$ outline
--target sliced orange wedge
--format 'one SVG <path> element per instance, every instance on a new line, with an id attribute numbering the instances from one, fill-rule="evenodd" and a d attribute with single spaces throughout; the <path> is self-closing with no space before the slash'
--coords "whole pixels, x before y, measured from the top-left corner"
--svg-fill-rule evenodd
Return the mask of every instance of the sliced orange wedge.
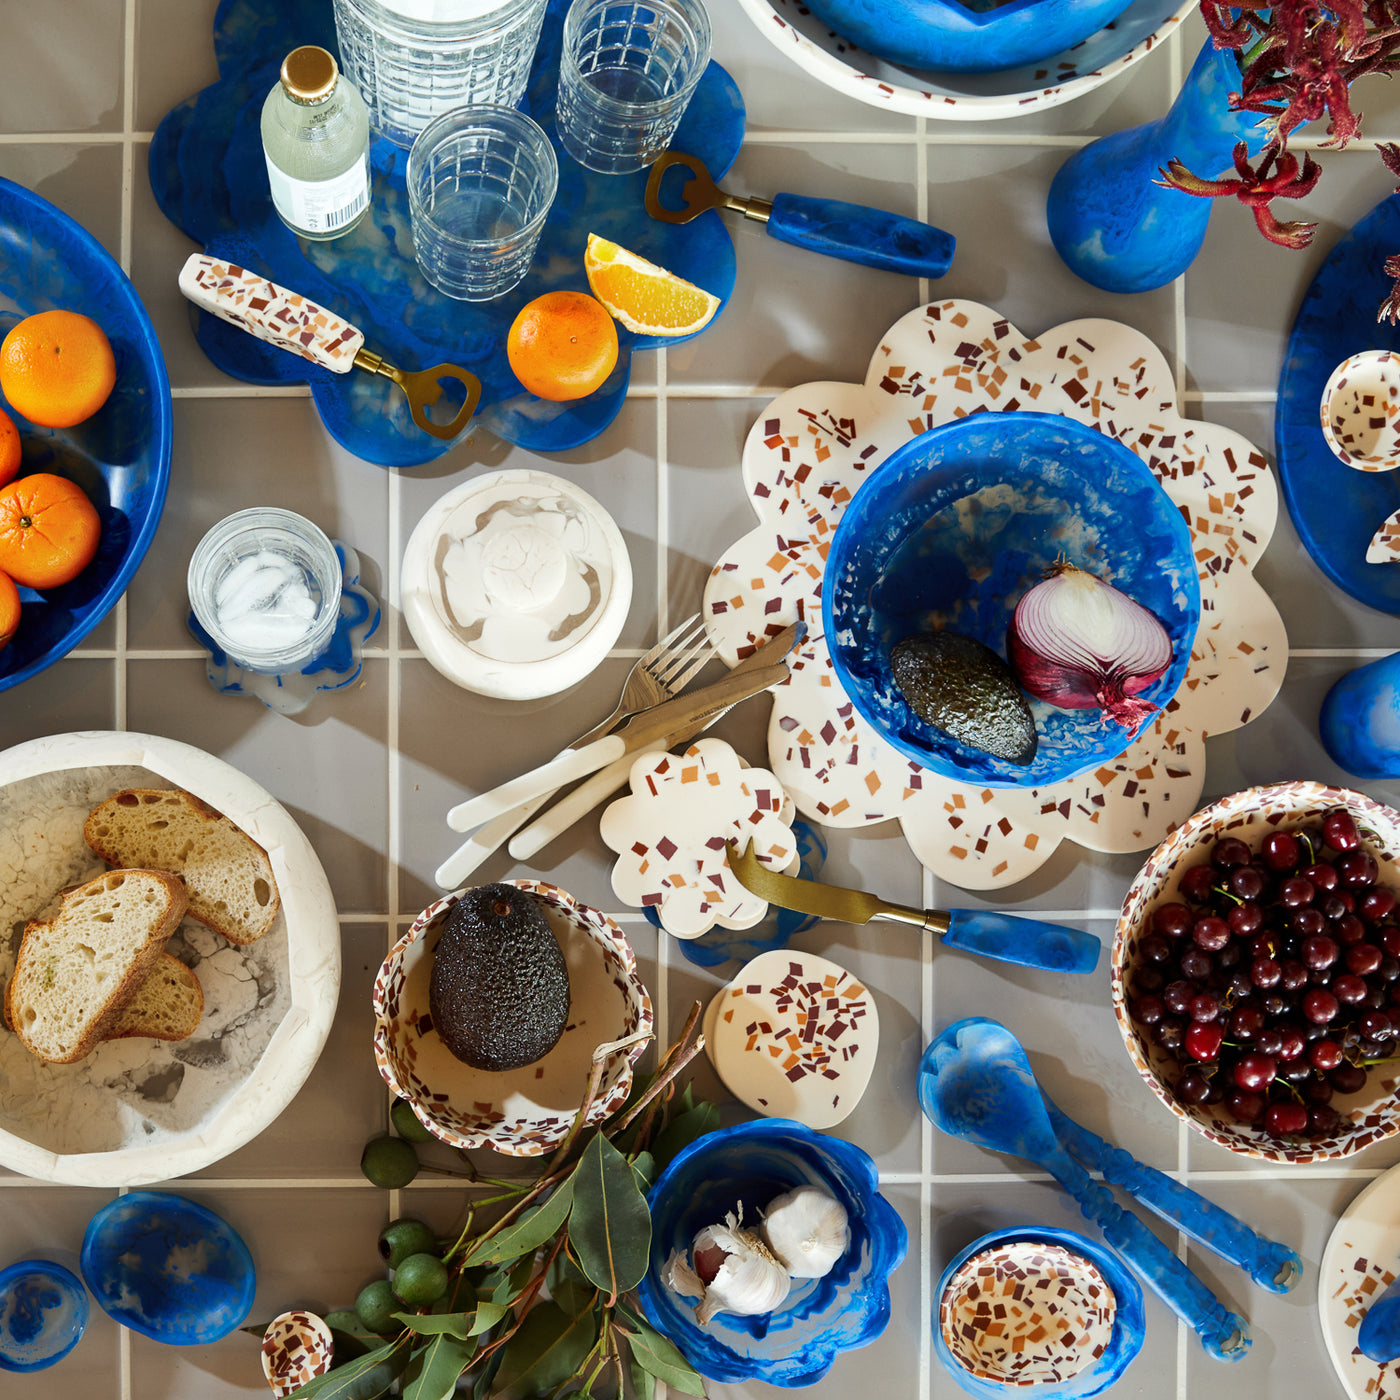
<path id="1" fill-rule="evenodd" d="M 589 233 L 585 257 L 585 267 L 591 291 L 611 315 L 636 334 L 656 336 L 679 336 L 695 332 L 707 325 L 721 305 L 717 297 L 605 239 Z"/>

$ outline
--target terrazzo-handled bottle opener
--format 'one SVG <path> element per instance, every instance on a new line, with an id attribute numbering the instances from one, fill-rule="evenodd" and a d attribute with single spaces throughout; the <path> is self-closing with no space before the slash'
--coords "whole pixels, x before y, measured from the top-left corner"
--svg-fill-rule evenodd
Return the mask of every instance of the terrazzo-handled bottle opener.
<path id="1" fill-rule="evenodd" d="M 769 200 L 757 197 L 739 198 L 719 189 L 702 162 L 690 155 L 670 150 L 654 163 L 645 192 L 645 207 L 651 218 L 680 225 L 711 209 L 727 209 L 764 224 L 767 234 L 787 244 L 865 266 L 913 276 L 939 278 L 947 272 L 955 250 L 955 237 L 938 228 L 904 216 L 838 200 L 782 193 Z M 681 207 L 665 205 L 660 198 L 665 171 L 678 166 L 691 173 L 681 186 Z"/>
<path id="2" fill-rule="evenodd" d="M 379 355 L 364 349 L 364 333 L 314 302 L 230 261 L 193 253 L 187 260 L 179 276 L 180 291 L 193 303 L 256 337 L 341 375 L 357 368 L 389 378 L 406 394 L 413 422 L 423 431 L 444 441 L 461 434 L 477 409 L 482 387 L 477 377 L 461 367 L 447 362 L 418 372 L 403 372 Z M 434 423 L 425 411 L 441 397 L 444 379 L 458 380 L 464 388 L 465 401 L 449 423 Z"/>
<path id="3" fill-rule="evenodd" d="M 1199 1337 L 1206 1352 L 1219 1361 L 1241 1360 L 1252 1344 L 1247 1323 L 1226 1307 L 1140 1220 L 1119 1207 L 1108 1190 L 1098 1183 L 1072 1158 L 1058 1139 L 1022 1047 L 1004 1026 L 984 1018 L 968 1018 L 949 1027 L 931 1042 L 920 1063 L 917 1090 L 922 1110 L 940 1129 L 984 1148 L 1024 1158 L 1044 1168 L 1072 1195 L 1085 1217 L 1097 1224 L 1110 1244 Z"/>

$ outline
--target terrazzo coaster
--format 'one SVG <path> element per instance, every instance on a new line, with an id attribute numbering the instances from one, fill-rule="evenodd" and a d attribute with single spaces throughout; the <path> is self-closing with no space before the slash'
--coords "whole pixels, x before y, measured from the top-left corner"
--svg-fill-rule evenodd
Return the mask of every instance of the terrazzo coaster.
<path id="1" fill-rule="evenodd" d="M 699 739 L 680 754 L 644 754 L 634 763 L 629 777 L 631 794 L 608 805 L 599 827 L 604 842 L 620 856 L 612 870 L 613 890 L 625 904 L 655 912 L 664 930 L 681 939 L 697 938 L 717 926 L 733 930 L 751 929 L 765 917 L 769 904 L 744 888 L 729 870 L 725 840 L 732 837 L 742 848 L 752 841 L 759 860 L 787 874 L 799 863 L 798 842 L 791 829 L 796 808 L 777 779 L 767 770 L 749 767 L 730 745 L 719 739 Z"/>
<path id="2" fill-rule="evenodd" d="M 1053 1385 L 1069 1380 L 1099 1359 L 1110 1343 L 1117 1310 L 1115 1294 L 1093 1262 L 1056 1244 L 1030 1240 L 1007 1242 L 967 1259 L 947 1283 L 939 1302 L 939 1329 L 954 1359 L 976 1378 L 1017 1386 Z"/>
<path id="3" fill-rule="evenodd" d="M 1334 369 L 1326 384 L 1320 404 L 1320 419 L 1325 438 L 1334 455 L 1346 465 L 1364 472 L 1384 472 L 1400 467 L 1400 357 L 1388 350 L 1368 350 L 1349 357 Z"/>
<path id="4" fill-rule="evenodd" d="M 314 1313 L 297 1310 L 281 1314 L 268 1324 L 261 1345 L 263 1372 L 276 1397 L 282 1400 L 316 1377 L 325 1374 L 332 1365 L 334 1343 L 330 1328 L 323 1319 Z"/>
<path id="5" fill-rule="evenodd" d="M 703 1018 L 706 1049 L 719 1077 L 737 1099 L 764 1116 L 793 1119 L 817 1130 L 839 1125 L 855 1109 L 867 1087 L 876 1059 L 879 1031 L 877 1011 L 870 991 L 843 967 L 816 955 L 779 950 L 756 957 L 712 999 Z"/>

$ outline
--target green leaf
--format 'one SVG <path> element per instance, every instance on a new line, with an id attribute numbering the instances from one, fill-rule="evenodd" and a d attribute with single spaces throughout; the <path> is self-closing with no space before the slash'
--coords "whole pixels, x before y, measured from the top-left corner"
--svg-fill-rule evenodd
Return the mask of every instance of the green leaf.
<path id="1" fill-rule="evenodd" d="M 450 1400 L 455 1391 L 457 1382 L 476 1352 L 476 1344 L 450 1335 L 441 1335 L 434 1338 L 420 1354 L 420 1363 L 417 1376 L 403 1391 L 404 1400 Z"/>
<path id="2" fill-rule="evenodd" d="M 473 1338 L 487 1331 L 501 1321 L 511 1311 L 508 1304 L 483 1301 L 478 1306 L 468 1334 Z"/>
<path id="3" fill-rule="evenodd" d="M 702 1136 L 717 1129 L 721 1123 L 718 1106 L 708 1102 L 703 1102 L 675 1117 L 659 1135 L 652 1144 L 651 1150 L 658 1167 L 663 1168 L 684 1148 Z"/>
<path id="4" fill-rule="evenodd" d="M 472 1391 L 473 1400 L 488 1400 L 495 1392 L 495 1379 L 501 1367 L 504 1354 L 503 1350 L 492 1354 L 477 1375 Z"/>
<path id="5" fill-rule="evenodd" d="M 642 1366 L 634 1357 L 628 1362 L 633 1390 L 638 1400 L 655 1400 L 656 1378 Z"/>
<path id="6" fill-rule="evenodd" d="M 324 1315 L 324 1320 L 333 1332 L 341 1332 L 373 1346 L 381 1345 L 383 1338 L 368 1329 L 355 1311 L 348 1309 L 332 1311 Z"/>
<path id="7" fill-rule="evenodd" d="M 651 1375 L 665 1382 L 668 1386 L 685 1394 L 704 1397 L 705 1393 L 703 1378 L 692 1368 L 683 1355 L 668 1339 L 656 1331 L 637 1314 L 629 1309 L 626 1313 L 627 1323 L 638 1330 L 627 1335 L 634 1362 Z"/>
<path id="8" fill-rule="evenodd" d="M 237 1330 L 255 1337 L 261 1342 L 268 1328 L 271 1324 L 272 1320 L 270 1320 L 266 1323 L 260 1324 L 249 1324 L 241 1327 Z"/>
<path id="9" fill-rule="evenodd" d="M 543 1205 L 528 1210 L 515 1222 L 468 1252 L 466 1257 L 473 1264 L 493 1264 L 531 1254 L 558 1232 L 569 1213 L 575 1181 L 571 1176 L 558 1186 Z"/>
<path id="10" fill-rule="evenodd" d="M 295 1400 L 376 1400 L 387 1392 L 408 1363 L 411 1349 L 406 1339 L 398 1339 L 315 1378 L 292 1393 Z"/>
<path id="11" fill-rule="evenodd" d="M 641 1152 L 631 1159 L 630 1164 L 634 1173 L 637 1178 L 639 1190 L 644 1194 L 649 1191 L 656 1174 L 655 1160 L 650 1152 Z"/>
<path id="12" fill-rule="evenodd" d="M 597 1340 L 597 1321 L 591 1311 L 573 1319 L 555 1304 L 545 1303 L 533 1308 L 504 1350 L 504 1360 L 497 1378 L 499 1390 L 521 1396 L 536 1396 L 549 1393 L 575 1376 Z"/>
<path id="13" fill-rule="evenodd" d="M 416 1334 L 427 1336 L 447 1335 L 463 1341 L 474 1334 L 470 1329 L 474 1317 L 472 1313 L 462 1312 L 438 1314 L 425 1314 L 398 1312 L 392 1316 Z"/>
<path id="14" fill-rule="evenodd" d="M 552 1261 L 546 1280 L 552 1297 L 570 1316 L 576 1316 L 595 1301 L 598 1295 L 597 1290 L 585 1277 L 568 1257 L 566 1252 L 562 1252 Z"/>
<path id="15" fill-rule="evenodd" d="M 535 1257 L 532 1252 L 520 1259 L 492 1270 L 483 1284 L 483 1288 L 492 1303 L 509 1304 L 517 1298 L 533 1277 L 535 1266 Z"/>
<path id="16" fill-rule="evenodd" d="M 631 1167 L 621 1153 L 599 1133 L 590 1143 L 576 1171 L 574 1199 L 569 1221 L 569 1239 L 584 1275 L 605 1294 L 613 1295 L 632 1289 L 646 1273 L 651 1236 L 651 1223 L 648 1208 Z"/>

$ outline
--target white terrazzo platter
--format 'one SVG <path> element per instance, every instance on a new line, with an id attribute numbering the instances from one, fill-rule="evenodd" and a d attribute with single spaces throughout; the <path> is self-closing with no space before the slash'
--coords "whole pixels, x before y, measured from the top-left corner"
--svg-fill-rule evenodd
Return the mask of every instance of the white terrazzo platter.
<path id="1" fill-rule="evenodd" d="M 10 1031 L 0 1028 L 0 1165 L 42 1180 L 92 1186 L 136 1186 L 182 1175 L 215 1162 L 258 1135 L 290 1103 L 319 1057 L 334 1016 L 340 981 L 340 931 L 328 881 L 309 842 L 287 812 L 259 785 L 218 758 L 179 742 L 143 734 L 96 731 L 55 735 L 0 753 L 0 985 L 9 979 L 27 920 L 44 912 L 60 889 L 106 869 L 82 840 L 83 823 L 92 806 L 126 787 L 183 788 L 226 815 L 268 852 L 281 896 L 281 909 L 271 931 L 256 943 L 238 948 L 191 919 L 184 920 L 169 949 L 194 968 L 205 993 L 205 1013 L 194 1035 L 181 1043 L 132 1038 L 101 1043 L 89 1057 L 68 1066 L 36 1060 Z"/>

